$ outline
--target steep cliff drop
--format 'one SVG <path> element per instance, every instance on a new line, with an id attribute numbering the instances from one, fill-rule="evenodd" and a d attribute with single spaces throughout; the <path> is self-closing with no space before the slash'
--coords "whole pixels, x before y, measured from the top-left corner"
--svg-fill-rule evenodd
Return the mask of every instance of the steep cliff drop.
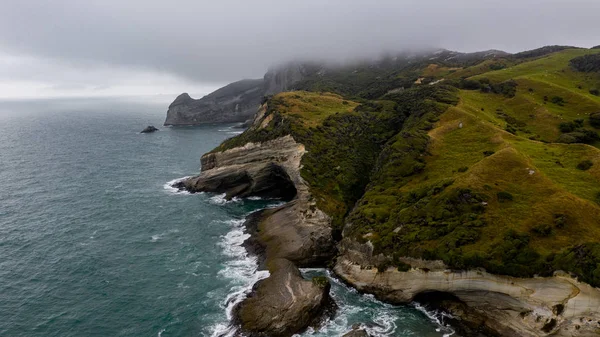
<path id="1" fill-rule="evenodd" d="M 259 107 L 264 96 L 274 95 L 281 92 L 293 90 L 295 85 L 307 76 L 315 73 L 320 69 L 320 65 L 314 65 L 292 62 L 271 69 L 265 74 L 263 79 L 243 80 L 232 83 L 200 99 L 193 99 L 186 93 L 181 94 L 170 104 L 164 126 L 197 125 L 213 123 L 224 123 L 249 122 Z"/>
<path id="2" fill-rule="evenodd" d="M 243 80 L 232 83 L 200 99 L 193 99 L 186 93 L 179 95 L 168 108 L 167 116 L 164 124 L 165 126 L 188 125 L 196 125 L 214 123 L 244 122 L 252 117 L 259 106 L 264 93 L 263 84 L 263 79 L 255 80 Z"/>

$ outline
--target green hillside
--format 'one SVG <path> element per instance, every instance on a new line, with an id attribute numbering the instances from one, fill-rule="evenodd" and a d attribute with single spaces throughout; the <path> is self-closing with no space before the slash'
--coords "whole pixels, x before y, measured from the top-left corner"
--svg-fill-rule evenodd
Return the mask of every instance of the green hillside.
<path id="1" fill-rule="evenodd" d="M 600 138 L 597 132 L 600 125 L 600 73 L 597 69 L 600 50 L 551 47 L 520 54 L 454 61 L 452 55 L 434 62 L 428 59 L 378 70 L 377 76 L 383 79 L 378 85 L 367 75 L 369 91 L 360 90 L 360 81 L 351 81 L 346 88 L 344 78 L 354 76 L 356 70 L 339 71 L 334 78 L 313 78 L 306 89 L 318 91 L 328 86 L 339 95 L 305 91 L 279 94 L 268 102 L 267 127 L 249 131 L 224 143 L 220 149 L 289 134 L 306 146 L 308 152 L 303 158 L 303 176 L 310 185 L 319 207 L 332 216 L 337 230 L 360 241 L 371 241 L 377 251 L 390 256 L 390 263 L 401 269 L 408 267 L 398 259 L 404 256 L 441 259 L 455 269 L 482 268 L 494 273 L 518 276 L 549 275 L 557 268 L 573 272 L 587 282 L 600 287 Z M 403 87 L 399 89 L 390 78 L 402 79 Z"/>

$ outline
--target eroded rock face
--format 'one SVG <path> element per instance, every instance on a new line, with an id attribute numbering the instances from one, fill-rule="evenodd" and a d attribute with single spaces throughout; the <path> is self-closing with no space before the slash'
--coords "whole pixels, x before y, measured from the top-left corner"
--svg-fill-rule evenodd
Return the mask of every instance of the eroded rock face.
<path id="1" fill-rule="evenodd" d="M 168 108 L 167 115 L 164 125 L 195 125 L 213 123 L 243 122 L 252 117 L 260 105 L 264 92 L 263 79 L 257 79 L 255 80 L 243 80 L 232 83 L 214 92 L 199 99 L 193 99 L 187 93 L 183 93 L 175 99 Z"/>
<path id="2" fill-rule="evenodd" d="M 286 200 L 290 200 L 299 194 L 306 195 L 307 187 L 303 182 L 298 171 L 300 159 L 304 152 L 304 147 L 300 144 L 296 143 L 291 136 L 288 136 L 262 143 L 249 143 L 242 147 L 235 148 L 221 152 L 209 153 L 204 155 L 201 160 L 202 166 L 202 174 L 182 181 L 173 186 L 193 192 L 205 192 L 226 193 L 226 198 L 256 196 L 262 197 L 279 198 Z"/>
<path id="3" fill-rule="evenodd" d="M 312 325 L 318 325 L 319 320 L 332 305 L 332 301 L 329 295 L 330 285 L 303 279 L 297 267 L 290 261 L 283 259 L 275 259 L 270 262 L 271 276 L 258 282 L 247 299 L 240 303 L 234 312 L 244 334 L 250 336 L 260 336 L 281 337 L 290 336 L 303 330 Z"/>
<path id="4" fill-rule="evenodd" d="M 284 205 L 273 209 L 263 210 L 252 215 L 246 222 L 246 227 L 251 236 L 245 244 L 249 251 L 256 253 L 260 258 L 262 265 L 268 259 L 283 258 L 293 262 L 299 267 L 321 267 L 335 255 L 336 251 L 335 245 L 332 239 L 332 231 L 329 225 L 330 218 L 321 211 L 310 204 L 307 200 L 296 199 Z"/>
<path id="5" fill-rule="evenodd" d="M 243 197 L 256 196 L 264 198 L 280 198 L 284 200 L 291 200 L 296 194 L 296 189 L 290 178 L 282 167 L 272 162 L 256 165 L 241 167 L 236 170 L 223 170 L 190 179 L 185 180 L 175 184 L 176 187 L 187 190 L 191 192 L 205 192 L 226 193 L 225 198 L 229 200 L 235 197 Z"/>
<path id="6" fill-rule="evenodd" d="M 375 266 L 382 257 L 373 255 L 370 244 L 361 244 L 345 238 L 339 246 L 342 254 L 337 260 L 334 270 L 340 277 L 360 290 L 370 293 L 383 300 L 394 303 L 408 303 L 420 294 L 435 292 L 451 294 L 467 307 L 453 306 L 454 313 L 467 323 L 476 323 L 471 328 L 475 331 L 490 331 L 502 336 L 596 336 L 600 333 L 600 290 L 558 272 L 554 277 L 541 278 L 517 278 L 490 274 L 483 271 L 449 271 L 441 261 L 427 261 L 405 258 L 403 262 L 413 265 L 419 265 L 419 269 L 414 268 L 406 272 L 401 272 L 392 267 L 380 273 Z"/>

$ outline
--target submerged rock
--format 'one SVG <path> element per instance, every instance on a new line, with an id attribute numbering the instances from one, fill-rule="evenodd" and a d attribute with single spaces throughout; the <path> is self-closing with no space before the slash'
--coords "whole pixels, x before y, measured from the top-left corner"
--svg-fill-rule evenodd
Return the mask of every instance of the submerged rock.
<path id="1" fill-rule="evenodd" d="M 271 276 L 257 283 L 249 297 L 238 305 L 234 310 L 236 320 L 244 334 L 250 336 L 288 337 L 300 332 L 311 326 L 318 326 L 324 315 L 332 312 L 333 303 L 329 295 L 330 285 L 328 281 L 304 279 L 296 266 L 290 261 L 283 259 L 275 259 L 270 264 Z"/>
<path id="2" fill-rule="evenodd" d="M 143 129 L 140 133 L 150 133 L 154 132 L 159 131 L 159 129 L 151 125 Z"/>

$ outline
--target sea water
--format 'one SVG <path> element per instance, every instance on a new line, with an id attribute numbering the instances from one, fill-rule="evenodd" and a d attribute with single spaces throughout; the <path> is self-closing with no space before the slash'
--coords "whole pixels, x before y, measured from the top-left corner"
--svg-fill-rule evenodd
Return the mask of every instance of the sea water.
<path id="1" fill-rule="evenodd" d="M 197 127 L 161 128 L 167 103 L 146 103 L 142 100 L 108 99 L 49 100 L 0 102 L 0 336 L 14 337 L 85 336 L 223 336 L 232 335 L 231 309 L 244 298 L 257 280 L 268 276 L 268 271 L 258 271 L 255 258 L 247 254 L 241 243 L 248 237 L 243 226 L 245 217 L 254 210 L 277 206 L 279 202 L 253 199 L 226 201 L 222 195 L 182 193 L 170 187 L 175 180 L 200 172 L 199 157 L 225 139 L 241 132 L 232 125 L 212 125 Z M 332 281 L 332 295 L 339 307 L 335 316 L 318 331 L 308 330 L 301 336 L 340 336 L 354 324 L 361 324 L 374 336 L 444 336 L 454 333 L 439 318 L 416 305 L 400 306 L 389 305 L 349 288 L 324 269 L 302 270 L 308 276 L 325 275 Z M 139 130 L 150 124 L 160 127 L 157 133 L 140 135 Z"/>

